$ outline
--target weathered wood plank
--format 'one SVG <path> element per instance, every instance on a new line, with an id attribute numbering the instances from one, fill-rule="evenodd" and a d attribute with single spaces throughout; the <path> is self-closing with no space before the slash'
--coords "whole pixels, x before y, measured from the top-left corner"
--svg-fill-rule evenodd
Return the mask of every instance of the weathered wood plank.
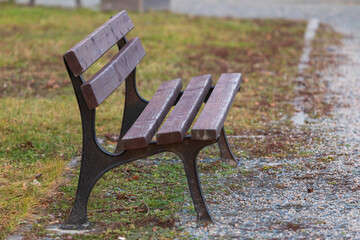
<path id="1" fill-rule="evenodd" d="M 89 109 L 93 109 L 100 105 L 108 96 L 119 87 L 126 78 L 135 68 L 144 56 L 145 52 L 139 38 L 135 38 L 128 42 L 110 61 L 91 78 L 81 86 L 82 92 Z"/>
<path id="2" fill-rule="evenodd" d="M 97 29 L 77 44 L 64 54 L 64 56 L 71 70 L 76 77 L 84 72 L 96 61 L 113 46 L 130 31 L 134 28 L 134 26 L 128 15 L 126 11 L 122 11 L 111 18 Z"/>
<path id="3" fill-rule="evenodd" d="M 182 88 L 182 84 L 181 79 L 177 79 L 170 81 L 166 82 L 161 85 L 153 97 L 133 125 L 121 140 L 121 143 L 124 149 L 135 149 L 147 147 L 149 143 L 164 119 L 175 101 Z"/>
<path id="4" fill-rule="evenodd" d="M 210 74 L 205 75 L 192 78 L 183 94 L 171 113 L 161 128 L 156 135 L 157 144 L 166 144 L 178 142 L 181 142 L 184 138 L 202 104 L 210 88 L 212 83 L 212 79 Z"/>
<path id="5" fill-rule="evenodd" d="M 224 124 L 227 115 L 233 102 L 237 92 L 238 92 L 241 84 L 241 73 L 235 73 L 231 74 L 227 73 L 221 75 L 212 93 L 198 119 L 191 131 L 191 138 L 195 140 L 216 140 L 219 136 L 221 130 Z"/>

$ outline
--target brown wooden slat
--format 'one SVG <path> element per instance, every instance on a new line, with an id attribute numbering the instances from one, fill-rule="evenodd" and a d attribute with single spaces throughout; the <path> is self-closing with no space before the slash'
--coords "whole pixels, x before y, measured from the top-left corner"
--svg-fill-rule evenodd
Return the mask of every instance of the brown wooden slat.
<path id="1" fill-rule="evenodd" d="M 186 133 L 194 119 L 202 104 L 210 88 L 212 83 L 212 79 L 210 74 L 205 75 L 192 78 L 183 94 L 171 113 L 161 128 L 156 135 L 157 144 L 167 144 L 171 143 L 180 142 L 185 138 Z"/>
<path id="2" fill-rule="evenodd" d="M 130 31 L 134 28 L 134 26 L 129 17 L 126 11 L 122 11 L 114 16 L 85 38 L 77 44 L 64 54 L 64 56 L 71 70 L 76 77 L 84 72 L 96 61 L 113 46 Z"/>
<path id="3" fill-rule="evenodd" d="M 169 111 L 176 99 L 181 90 L 182 86 L 181 79 L 176 79 L 171 81 L 166 82 L 161 85 L 153 97 L 133 125 L 125 135 L 121 141 L 122 146 L 126 149 L 135 149 L 147 147 L 149 143 Z"/>
<path id="4" fill-rule="evenodd" d="M 191 131 L 191 138 L 195 140 L 216 140 L 219 136 L 221 130 L 224 124 L 226 117 L 235 98 L 236 94 L 239 90 L 241 82 L 241 73 L 235 73 L 231 74 L 227 73 L 221 75 L 219 80 L 198 119 Z"/>
<path id="5" fill-rule="evenodd" d="M 108 63 L 91 78 L 85 83 L 81 87 L 82 92 L 89 109 L 93 109 L 100 105 L 113 91 L 117 89 L 126 78 L 135 68 L 144 56 L 145 52 L 139 38 L 135 38 L 127 43 Z"/>

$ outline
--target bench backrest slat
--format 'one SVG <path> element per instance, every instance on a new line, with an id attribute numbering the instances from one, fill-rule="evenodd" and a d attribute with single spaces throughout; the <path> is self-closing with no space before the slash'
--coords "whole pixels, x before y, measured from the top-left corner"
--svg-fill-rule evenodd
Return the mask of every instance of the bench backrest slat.
<path id="1" fill-rule="evenodd" d="M 107 97 L 121 85 L 128 76 L 136 67 L 141 60 L 145 55 L 145 51 L 138 37 L 136 37 L 128 42 L 121 49 L 110 61 L 91 78 L 88 81 L 81 85 L 81 89 L 84 97 L 89 109 L 93 109 L 100 105 Z"/>
<path id="2" fill-rule="evenodd" d="M 126 11 L 122 11 L 114 16 L 106 22 L 76 45 L 66 52 L 64 56 L 71 70 L 76 77 L 84 72 L 95 62 L 113 46 L 129 32 L 134 28 L 134 26 L 128 15 Z"/>

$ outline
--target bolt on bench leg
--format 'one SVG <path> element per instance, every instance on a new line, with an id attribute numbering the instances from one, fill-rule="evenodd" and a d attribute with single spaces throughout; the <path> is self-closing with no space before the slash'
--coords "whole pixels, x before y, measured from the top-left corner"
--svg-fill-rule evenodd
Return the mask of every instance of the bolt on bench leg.
<path id="1" fill-rule="evenodd" d="M 199 224 L 202 225 L 214 224 L 214 223 L 210 214 L 207 207 L 206 202 L 201 189 L 200 182 L 197 171 L 196 162 L 196 158 L 198 151 L 191 150 L 193 149 L 188 150 L 181 153 L 181 155 L 184 165 L 186 175 L 191 195 L 197 214 L 197 219 Z"/>

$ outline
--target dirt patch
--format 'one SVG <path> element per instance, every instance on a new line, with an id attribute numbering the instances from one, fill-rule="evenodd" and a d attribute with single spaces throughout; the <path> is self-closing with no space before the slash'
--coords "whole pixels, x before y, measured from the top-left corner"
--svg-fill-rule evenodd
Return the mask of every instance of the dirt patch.
<path id="1" fill-rule="evenodd" d="M 13 96 L 20 96 L 24 97 L 35 96 L 52 96 L 60 94 L 63 90 L 64 87 L 70 86 L 70 80 L 65 78 L 65 72 L 60 64 L 44 62 L 42 63 L 37 63 L 29 67 L 4 67 L 0 68 L 0 74 L 2 77 L 2 82 L 0 86 L 0 97 Z"/>
<path id="2" fill-rule="evenodd" d="M 158 226 L 164 228 L 170 228 L 174 227 L 175 221 L 174 219 L 162 220 L 159 219 L 155 217 L 147 217 L 147 218 L 135 221 L 135 225 L 139 227 L 150 226 Z"/>
<path id="3" fill-rule="evenodd" d="M 283 128 L 260 131 L 256 131 L 253 135 L 250 133 L 246 133 L 240 138 L 231 139 L 230 142 L 234 145 L 241 149 L 244 154 L 249 158 L 270 157 L 285 158 L 301 154 L 300 149 L 313 143 L 316 139 L 316 135 L 310 133 L 305 130 L 298 130 L 294 131 L 294 129 L 283 127 Z"/>
<path id="4" fill-rule="evenodd" d="M 323 75 L 319 74 L 326 69 L 328 69 L 332 66 L 336 66 L 341 61 L 347 61 L 345 56 L 341 56 L 334 51 L 334 46 L 340 46 L 343 35 L 335 32 L 333 28 L 328 25 L 320 24 L 320 28 L 317 32 L 317 36 L 313 41 L 312 51 L 310 55 L 309 69 L 303 73 L 305 88 L 299 91 L 299 95 L 303 98 L 304 106 L 304 112 L 314 119 L 325 115 L 329 115 L 333 109 L 333 107 L 337 105 L 338 100 L 333 97 L 330 99 L 330 91 L 327 85 L 327 82 L 321 79 Z"/>
<path id="5" fill-rule="evenodd" d="M 201 75 L 210 72 L 216 73 L 229 72 L 239 72 L 248 73 L 257 72 L 279 76 L 280 76 L 283 71 L 280 64 L 273 64 L 277 61 L 284 57 L 282 51 L 287 48 L 292 47 L 301 47 L 296 37 L 299 37 L 285 31 L 287 27 L 293 27 L 299 24 L 298 22 L 283 22 L 275 29 L 268 33 L 262 33 L 254 31 L 246 36 L 246 39 L 259 43 L 257 46 L 251 46 L 227 47 L 216 46 L 205 43 L 200 47 L 196 45 L 188 45 L 189 53 L 190 53 L 187 58 L 191 66 L 199 69 Z M 297 64 L 297 59 L 292 60 L 288 59 L 291 61 L 287 61 L 287 67 L 296 66 Z M 258 20 L 256 24 L 263 25 L 266 22 Z"/>
<path id="6" fill-rule="evenodd" d="M 304 226 L 300 224 L 296 223 L 288 222 L 289 223 L 285 223 L 280 225 L 280 229 L 282 230 L 297 231 L 304 228 Z"/>
<path id="7" fill-rule="evenodd" d="M 21 33 L 25 33 L 26 31 L 27 30 L 19 27 L 20 26 L 12 25 L 8 24 L 6 28 L 0 28 L 0 34 L 3 38 L 8 37 Z"/>

